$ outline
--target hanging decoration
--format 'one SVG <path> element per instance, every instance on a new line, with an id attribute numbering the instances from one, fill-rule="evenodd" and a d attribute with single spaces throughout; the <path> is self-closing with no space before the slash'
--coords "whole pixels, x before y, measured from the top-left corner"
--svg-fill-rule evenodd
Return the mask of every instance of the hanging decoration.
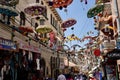
<path id="1" fill-rule="evenodd" d="M 94 55 L 98 57 L 99 55 L 100 57 L 100 49 L 95 49 L 94 51 Z"/>
<path id="2" fill-rule="evenodd" d="M 102 27 L 100 27 L 100 30 L 105 34 L 103 35 L 110 36 L 113 38 L 113 35 L 114 37 L 117 33 L 117 29 L 116 16 L 112 15 L 107 15 L 107 14 L 104 16 L 99 16 L 100 20 L 99 18 L 99 23 L 103 23 L 104 21 L 104 26 Z"/>
<path id="3" fill-rule="evenodd" d="M 89 9 L 89 11 L 87 13 L 87 17 L 90 18 L 94 17 L 95 16 L 102 11 L 103 11 L 104 7 L 104 5 L 102 4 L 98 4 L 93 7 L 94 8 Z"/>
<path id="4" fill-rule="evenodd" d="M 89 40 L 87 39 L 92 40 L 96 38 L 97 37 L 89 36 L 85 36 L 82 40 L 83 42 L 85 39 Z"/>
<path id="5" fill-rule="evenodd" d="M 52 46 L 55 45 L 56 41 L 56 37 L 55 32 L 51 31 L 49 34 L 50 41 L 49 45 L 50 43 L 50 47 L 54 47 Z"/>
<path id="6" fill-rule="evenodd" d="M 40 14 L 44 13 L 45 9 L 45 6 L 43 6 L 39 3 L 35 3 L 31 4 L 27 7 L 24 9 L 24 12 L 32 16 L 38 15 L 42 15 Z"/>
<path id="7" fill-rule="evenodd" d="M 75 44 L 70 47 L 73 48 L 74 52 L 77 47 L 80 48 L 81 46 L 77 44 Z"/>
<path id="8" fill-rule="evenodd" d="M 109 2 L 111 1 L 109 0 L 96 0 L 96 2 L 94 3 L 99 4 Z"/>
<path id="9" fill-rule="evenodd" d="M 66 37 L 66 38 L 63 40 L 67 42 L 68 41 L 79 40 L 77 41 L 81 40 L 76 36 L 73 34 L 71 35 Z"/>
<path id="10" fill-rule="evenodd" d="M 62 29 L 63 28 L 68 28 L 74 25 L 74 23 L 75 25 L 77 21 L 74 19 L 69 19 L 65 21 L 61 24 Z"/>
<path id="11" fill-rule="evenodd" d="M 87 0 L 80 0 L 80 2 L 83 2 L 84 1 L 86 5 L 88 2 Z"/>
<path id="12" fill-rule="evenodd" d="M 33 33 L 34 32 L 32 27 L 28 26 L 20 26 L 19 29 L 20 30 L 25 33 L 25 32 L 29 33 Z"/>
<path id="13" fill-rule="evenodd" d="M 3 5 L 0 5 L 0 13 L 3 14 L 7 15 L 8 16 L 18 16 L 18 14 L 17 10 L 12 7 Z"/>
<path id="14" fill-rule="evenodd" d="M 53 6 L 55 8 L 59 8 L 61 11 L 63 8 L 67 8 L 67 6 L 71 4 L 73 1 L 74 0 L 52 0 L 54 1 L 50 1 L 48 2 L 50 6 Z"/>
<path id="15" fill-rule="evenodd" d="M 74 30 L 74 27 L 72 27 L 71 30 Z"/>
<path id="16" fill-rule="evenodd" d="M 111 26 L 106 26 L 102 28 L 101 31 L 105 34 L 103 35 L 110 36 L 113 38 L 114 34 L 114 30 L 116 30 Z"/>
<path id="17" fill-rule="evenodd" d="M 0 4 L 8 6 L 16 6 L 19 2 L 19 0 L 6 0 L 8 1 L 4 0 L 0 0 Z"/>
<path id="18" fill-rule="evenodd" d="M 88 30 L 87 35 L 94 34 L 94 32 L 93 31 L 89 31 Z"/>
<path id="19" fill-rule="evenodd" d="M 43 34 L 48 33 L 52 31 L 52 28 L 48 25 L 41 25 L 36 28 L 36 32 L 41 33 Z"/>

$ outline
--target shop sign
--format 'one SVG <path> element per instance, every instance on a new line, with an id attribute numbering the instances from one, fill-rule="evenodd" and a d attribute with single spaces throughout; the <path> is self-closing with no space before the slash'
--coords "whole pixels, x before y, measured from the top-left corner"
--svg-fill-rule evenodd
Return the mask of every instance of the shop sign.
<path id="1" fill-rule="evenodd" d="M 23 44 L 21 43 L 19 46 L 20 49 L 27 50 L 33 52 L 35 52 L 40 53 L 40 49 L 34 46 Z"/>
<path id="2" fill-rule="evenodd" d="M 16 50 L 17 48 L 16 49 L 16 44 L 10 40 L 4 39 L 5 38 L 0 38 L 0 49 L 11 50 Z"/>
<path id="3" fill-rule="evenodd" d="M 113 59 L 120 59 L 120 49 L 114 49 L 114 50 L 109 52 L 107 55 L 108 58 Z"/>

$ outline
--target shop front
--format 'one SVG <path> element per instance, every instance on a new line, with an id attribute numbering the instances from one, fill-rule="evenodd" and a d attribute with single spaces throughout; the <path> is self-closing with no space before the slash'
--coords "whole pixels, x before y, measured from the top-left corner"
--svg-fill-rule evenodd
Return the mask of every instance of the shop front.
<path id="1" fill-rule="evenodd" d="M 22 55 L 21 60 L 21 64 L 25 65 L 28 71 L 28 76 L 32 76 L 32 78 L 36 78 L 41 80 L 45 77 L 46 65 L 45 59 L 42 57 L 41 58 L 41 53 L 39 52 L 41 52 L 39 48 L 34 46 L 21 43 L 19 43 L 19 48 L 21 52 L 20 54 Z"/>
<path id="2" fill-rule="evenodd" d="M 113 80 L 119 80 L 118 72 L 118 68 L 117 61 L 118 60 L 120 59 L 120 49 L 115 49 L 113 50 L 108 53 L 107 54 L 104 59 L 103 65 L 105 74 L 105 78 L 108 80 L 112 79 Z"/>
<path id="3" fill-rule="evenodd" d="M 15 75 L 14 77 L 15 74 L 14 73 L 12 63 L 13 65 L 12 61 L 13 57 L 18 50 L 17 44 L 14 42 L 10 40 L 6 39 L 0 37 L 0 78 L 3 80 L 4 79 L 8 80 L 5 78 L 8 78 L 10 80 L 15 80 Z"/>

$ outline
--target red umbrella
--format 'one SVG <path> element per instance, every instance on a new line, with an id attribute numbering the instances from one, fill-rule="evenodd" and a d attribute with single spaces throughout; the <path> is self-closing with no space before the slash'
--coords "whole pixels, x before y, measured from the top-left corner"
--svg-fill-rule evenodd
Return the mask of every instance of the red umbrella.
<path id="1" fill-rule="evenodd" d="M 61 24 L 62 29 L 63 28 L 68 28 L 74 25 L 74 23 L 75 25 L 77 21 L 74 19 L 69 19 L 65 21 Z"/>

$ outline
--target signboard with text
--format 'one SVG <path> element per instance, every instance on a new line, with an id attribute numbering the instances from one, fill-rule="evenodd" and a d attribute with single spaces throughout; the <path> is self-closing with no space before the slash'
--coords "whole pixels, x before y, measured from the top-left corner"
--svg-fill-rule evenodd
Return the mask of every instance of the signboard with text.
<path id="1" fill-rule="evenodd" d="M 112 59 L 120 59 L 120 49 L 115 49 L 111 51 L 107 54 L 108 59 L 109 58 Z"/>
<path id="2" fill-rule="evenodd" d="M 7 50 L 16 50 L 17 48 L 15 43 L 10 40 L 4 39 L 5 38 L 0 38 L 0 49 Z"/>
<path id="3" fill-rule="evenodd" d="M 40 48 L 30 45 L 25 45 L 27 44 L 20 43 L 19 46 L 19 48 L 25 50 L 34 52 L 38 53 L 42 52 L 40 50 Z"/>

